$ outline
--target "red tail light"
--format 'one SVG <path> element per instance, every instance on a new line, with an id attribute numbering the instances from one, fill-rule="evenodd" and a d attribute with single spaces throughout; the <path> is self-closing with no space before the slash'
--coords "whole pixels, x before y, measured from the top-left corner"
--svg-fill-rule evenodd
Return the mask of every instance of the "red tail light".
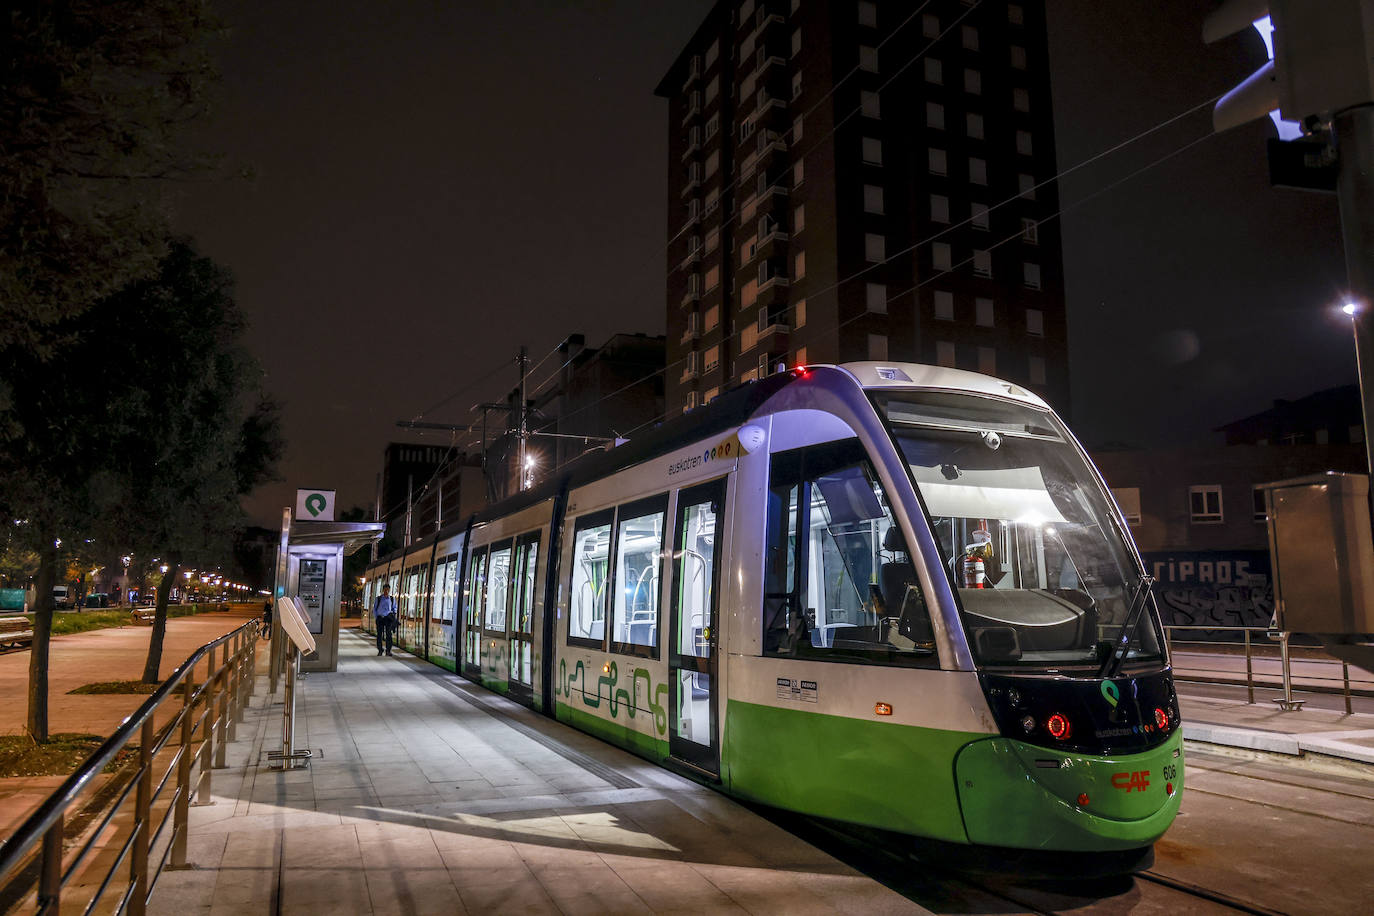
<path id="1" fill-rule="evenodd" d="M 1071 732 L 1069 721 L 1061 714 L 1055 713 L 1046 721 L 1046 728 L 1050 735 L 1056 739 L 1061 741 L 1067 739 Z"/>
<path id="2" fill-rule="evenodd" d="M 1155 724 L 1161 731 L 1167 728 L 1169 721 L 1169 717 L 1166 711 L 1161 708 L 1156 708 L 1154 711 Z"/>

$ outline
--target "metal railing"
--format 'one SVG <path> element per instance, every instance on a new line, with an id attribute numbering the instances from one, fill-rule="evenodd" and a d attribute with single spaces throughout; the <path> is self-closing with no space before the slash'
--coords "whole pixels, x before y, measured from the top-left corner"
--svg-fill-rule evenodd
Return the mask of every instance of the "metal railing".
<path id="1" fill-rule="evenodd" d="M 1305 701 L 1293 698 L 1292 656 L 1290 650 L 1291 633 L 1274 631 L 1264 627 L 1249 627 L 1206 625 L 1165 625 L 1164 630 L 1172 652 L 1178 641 L 1190 646 L 1219 646 L 1234 647 L 1236 642 L 1229 640 L 1205 639 L 1175 640 L 1174 631 L 1190 631 L 1206 633 L 1241 634 L 1243 641 L 1245 664 L 1245 680 L 1249 704 L 1255 704 L 1256 675 L 1254 669 L 1254 640 L 1251 634 L 1262 634 L 1266 641 L 1279 643 L 1280 674 L 1283 696 L 1274 700 L 1286 711 L 1299 710 Z M 1341 667 L 1341 686 L 1339 690 L 1319 683 L 1314 689 L 1339 693 L 1343 694 L 1346 714 L 1352 714 L 1352 708 L 1349 666 L 1347 662 L 1326 656 L 1333 663 L 1339 660 Z M 1303 680 L 1320 682 L 1336 680 L 1306 673 Z"/>
<path id="2" fill-rule="evenodd" d="M 253 620 L 196 650 L 0 847 L 0 886 L 7 901 L 25 901 L 39 914 L 59 914 L 65 897 L 90 896 L 79 902 L 83 914 L 93 913 L 112 887 L 124 890 L 109 912 L 142 915 L 163 867 L 186 867 L 189 806 L 211 804 L 212 770 L 226 767 L 226 745 L 233 740 L 254 687 L 258 622 Z M 99 776 L 120 761 L 120 755 L 137 736 L 136 760 L 119 768 L 101 790 L 103 802 L 94 813 L 78 803 L 100 785 Z M 160 728 L 156 724 L 159 712 L 179 702 L 181 707 Z M 204 679 L 197 685 L 193 673 L 204 661 Z M 162 797 L 169 784 L 173 787 L 169 798 Z"/>

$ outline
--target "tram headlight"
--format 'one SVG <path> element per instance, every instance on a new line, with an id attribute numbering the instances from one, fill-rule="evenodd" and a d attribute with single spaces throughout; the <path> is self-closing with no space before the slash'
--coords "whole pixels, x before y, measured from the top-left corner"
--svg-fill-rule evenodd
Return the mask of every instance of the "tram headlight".
<path id="1" fill-rule="evenodd" d="M 1034 731 L 1036 725 L 1036 721 L 1034 717 L 1028 714 L 1022 717 L 1021 722 L 1024 731 L 1028 734 Z"/>
<path id="2" fill-rule="evenodd" d="M 1057 740 L 1065 740 L 1071 735 L 1071 728 L 1068 719 L 1060 713 L 1055 713 L 1050 716 L 1046 723 L 1046 728 L 1050 735 Z"/>

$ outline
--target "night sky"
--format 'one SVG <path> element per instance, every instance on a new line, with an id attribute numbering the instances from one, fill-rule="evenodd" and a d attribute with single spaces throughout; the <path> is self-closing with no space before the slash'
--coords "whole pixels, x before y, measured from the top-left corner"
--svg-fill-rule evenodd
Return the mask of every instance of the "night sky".
<path id="1" fill-rule="evenodd" d="M 336 487 L 340 507 L 370 504 L 386 442 L 407 437 L 393 426 L 456 394 L 423 420 L 469 423 L 468 405 L 500 397 L 516 384 L 515 354 L 523 342 L 536 362 L 570 333 L 583 333 L 593 347 L 615 332 L 663 333 L 667 104 L 651 92 L 712 4 L 708 0 L 458 3 L 413 0 L 256 3 L 220 1 L 217 6 L 234 31 L 220 54 L 223 102 L 199 139 L 252 177 L 191 184 L 177 193 L 178 225 L 238 277 L 239 300 L 252 320 L 250 341 L 284 410 L 288 448 L 281 482 L 262 488 L 246 503 L 252 521 L 274 527 L 297 486 Z M 1345 277 L 1335 197 L 1269 188 L 1264 158 L 1267 120 L 1209 138 L 1107 191 L 1101 190 L 1211 132 L 1208 108 L 1065 178 L 1061 189 L 1072 375 L 1071 423 L 1087 443 L 1161 444 L 1214 439 L 1213 427 L 1291 396 L 1355 380 L 1349 321 L 1332 314 Z M 1263 46 L 1253 31 L 1208 48 L 1199 37 L 1207 4 L 1189 0 L 1052 0 L 1049 31 L 1059 168 L 1068 168 L 1228 89 L 1263 61 Z"/>

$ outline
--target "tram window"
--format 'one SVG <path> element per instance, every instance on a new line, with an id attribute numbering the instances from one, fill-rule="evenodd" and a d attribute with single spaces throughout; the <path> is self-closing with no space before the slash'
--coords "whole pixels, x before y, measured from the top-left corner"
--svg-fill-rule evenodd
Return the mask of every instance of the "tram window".
<path id="1" fill-rule="evenodd" d="M 666 495 L 646 502 L 620 507 L 618 514 L 613 612 L 614 625 L 613 642 L 617 651 L 655 655 L 658 646 L 661 563 L 666 522 Z"/>
<path id="2" fill-rule="evenodd" d="M 512 581 L 517 590 L 514 597 L 514 612 L 511 629 L 513 634 L 527 636 L 531 634 L 535 594 L 536 572 L 539 546 L 538 533 L 522 537 L 517 541 L 515 563 Z"/>
<path id="3" fill-rule="evenodd" d="M 481 627 L 483 605 L 486 599 L 487 561 L 487 552 L 485 548 L 478 548 L 472 556 L 465 603 L 465 621 L 469 629 Z"/>
<path id="4" fill-rule="evenodd" d="M 716 556 L 719 545 L 717 528 L 718 508 L 714 499 L 710 498 L 697 502 L 685 502 L 689 497 L 685 494 L 679 498 L 677 545 L 675 556 L 675 586 L 680 618 L 678 629 L 676 651 L 680 656 L 709 657 L 711 635 Z"/>
<path id="5" fill-rule="evenodd" d="M 436 573 L 436 619 L 439 623 L 452 624 L 455 614 L 457 584 L 459 561 L 457 555 L 450 555 L 441 562 Z"/>
<path id="6" fill-rule="evenodd" d="M 604 646 L 605 627 L 613 512 L 609 510 L 578 520 L 574 533 L 571 569 L 569 625 L 569 643 L 600 647 Z"/>
<path id="7" fill-rule="evenodd" d="M 511 543 L 508 541 L 500 546 L 491 548 L 488 564 L 484 627 L 488 633 L 505 636 L 508 602 L 510 595 L 510 578 L 512 551 Z"/>
<path id="8" fill-rule="evenodd" d="M 764 612 L 764 647 L 766 654 L 876 664 L 927 665 L 936 663 L 928 609 L 904 540 L 875 472 L 856 438 L 776 454 L 773 458 L 768 503 L 768 528 Z"/>

